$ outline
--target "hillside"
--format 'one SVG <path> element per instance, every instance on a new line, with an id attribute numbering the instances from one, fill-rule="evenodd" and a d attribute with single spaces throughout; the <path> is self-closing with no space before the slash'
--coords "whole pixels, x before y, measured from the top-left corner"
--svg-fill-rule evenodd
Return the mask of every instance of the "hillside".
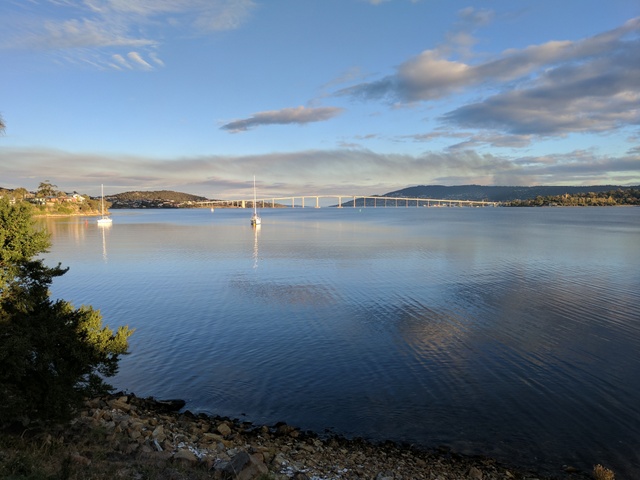
<path id="1" fill-rule="evenodd" d="M 207 201 L 208 198 L 180 192 L 164 190 L 159 191 L 131 191 L 105 197 L 111 204 L 111 209 L 130 208 L 187 208 L 195 206 L 199 202 Z"/>
<path id="2" fill-rule="evenodd" d="M 432 185 L 409 187 L 382 195 L 388 197 L 431 198 L 435 199 L 478 200 L 504 202 L 533 199 L 540 196 L 545 197 L 549 196 L 572 195 L 590 193 L 607 192 L 620 189 L 625 190 L 640 187 L 624 187 L 612 185 L 584 186 L 494 186 L 468 185 L 454 186 Z"/>

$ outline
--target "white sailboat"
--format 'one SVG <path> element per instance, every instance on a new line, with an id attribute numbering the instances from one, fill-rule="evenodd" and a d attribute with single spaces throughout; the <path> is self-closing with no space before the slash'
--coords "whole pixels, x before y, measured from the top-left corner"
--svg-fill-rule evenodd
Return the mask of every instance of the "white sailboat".
<path id="1" fill-rule="evenodd" d="M 112 224 L 112 220 L 109 216 L 105 216 L 104 209 L 104 189 L 102 184 L 101 187 L 101 216 L 102 217 L 97 220 L 97 224 L 100 226 L 108 226 Z"/>
<path id="2" fill-rule="evenodd" d="M 257 212 L 256 190 L 255 183 L 255 175 L 254 177 L 254 194 L 253 209 L 253 213 L 251 219 L 251 225 L 253 226 L 257 226 L 261 225 L 261 219 Z"/>

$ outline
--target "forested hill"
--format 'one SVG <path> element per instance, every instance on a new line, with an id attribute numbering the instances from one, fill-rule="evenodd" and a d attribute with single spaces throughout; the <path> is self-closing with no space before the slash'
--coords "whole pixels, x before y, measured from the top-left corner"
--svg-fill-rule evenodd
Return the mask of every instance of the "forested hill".
<path id="1" fill-rule="evenodd" d="M 160 191 L 133 191 L 116 194 L 109 197 L 109 199 L 116 199 L 125 201 L 134 200 L 160 200 L 180 202 L 195 201 L 206 201 L 207 198 L 186 193 L 166 190 L 162 190 Z"/>
<path id="2" fill-rule="evenodd" d="M 165 190 L 159 191 L 133 191 L 116 194 L 105 197 L 111 204 L 111 208 L 171 208 L 186 207 L 198 202 L 207 201 L 207 197 L 198 196 L 190 194 Z"/>
<path id="3" fill-rule="evenodd" d="M 542 196 L 576 195 L 586 193 L 608 192 L 614 190 L 638 189 L 640 186 L 626 187 L 611 185 L 587 186 L 496 186 L 467 185 L 455 186 L 430 185 L 409 187 L 382 195 L 387 197 L 431 198 L 436 199 L 481 200 L 503 202 L 532 199 Z"/>

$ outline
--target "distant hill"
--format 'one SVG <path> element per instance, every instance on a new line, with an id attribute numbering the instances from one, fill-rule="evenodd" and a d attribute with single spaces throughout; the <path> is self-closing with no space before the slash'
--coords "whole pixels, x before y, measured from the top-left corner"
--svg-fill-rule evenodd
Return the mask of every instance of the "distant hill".
<path id="1" fill-rule="evenodd" d="M 606 192 L 619 189 L 624 190 L 634 188 L 638 190 L 638 186 L 632 187 L 609 185 L 587 186 L 497 186 L 465 185 L 457 186 L 426 185 L 409 187 L 382 195 L 389 197 L 398 197 L 468 200 L 480 200 L 502 202 L 531 199 L 541 196 L 573 195 L 582 193 L 599 192 Z"/>
<path id="2" fill-rule="evenodd" d="M 159 191 L 131 191 L 108 196 L 104 197 L 111 203 L 111 209 L 128 208 L 183 208 L 193 206 L 198 202 L 207 201 L 209 200 L 205 197 L 179 192 L 164 190 Z"/>
<path id="3" fill-rule="evenodd" d="M 207 201 L 207 197 L 198 196 L 186 193 L 166 190 L 162 190 L 160 191 L 135 191 L 125 192 L 114 195 L 108 197 L 110 200 L 113 199 L 125 201 L 136 200 L 159 200 L 179 202 L 196 201 Z"/>

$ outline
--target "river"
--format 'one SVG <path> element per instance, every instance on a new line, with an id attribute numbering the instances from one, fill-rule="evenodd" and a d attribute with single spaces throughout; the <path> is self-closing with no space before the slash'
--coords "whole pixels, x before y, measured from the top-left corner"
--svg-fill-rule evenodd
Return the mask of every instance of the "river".
<path id="1" fill-rule="evenodd" d="M 120 371 L 111 384 L 138 395 L 185 399 L 189 410 L 233 417 L 261 424 L 283 421 L 306 430 L 379 440 L 391 440 L 426 447 L 446 446 L 465 454 L 483 454 L 517 465 L 557 474 L 566 464 L 589 472 L 597 462 L 615 471 L 618 479 L 640 477 L 640 208 L 415 208 L 330 208 L 264 209 L 259 230 L 250 227 L 250 210 L 114 210 L 111 228 L 98 228 L 95 218 L 50 218 L 45 221 L 53 237 L 46 263 L 71 267 L 68 273 L 53 282 L 52 296 L 101 309 L 104 322 L 114 327 L 125 323 L 136 330 L 130 341 L 131 353 L 122 359 Z"/>

